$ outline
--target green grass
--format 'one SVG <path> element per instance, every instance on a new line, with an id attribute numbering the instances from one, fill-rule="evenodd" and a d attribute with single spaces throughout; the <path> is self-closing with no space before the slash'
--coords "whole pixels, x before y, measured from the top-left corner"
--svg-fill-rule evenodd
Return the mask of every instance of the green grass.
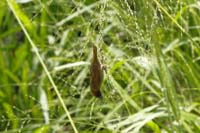
<path id="1" fill-rule="evenodd" d="M 200 132 L 200 78 L 199 74 L 200 70 L 200 3 L 195 0 L 184 0 L 180 1 L 164 0 L 155 0 L 151 1 L 147 0 L 134 1 L 130 0 L 103 0 L 99 1 L 91 0 L 75 0 L 69 1 L 61 0 L 55 1 L 51 0 L 47 1 L 42 1 L 36 0 L 23 4 L 14 2 L 16 0 L 2 0 L 0 4 L 0 124 L 0 132 L 32 132 L 36 133 L 45 132 L 57 132 L 106 133 L 111 132 L 136 133 L 140 132 L 147 133 L 153 132 L 158 133 L 172 132 L 189 133 L 196 133 Z M 98 45 L 99 57 L 106 66 L 108 71 L 104 73 L 104 80 L 101 89 L 103 95 L 103 99 L 97 99 L 91 95 L 89 84 L 90 76 L 90 62 L 92 55 L 92 44 Z"/>

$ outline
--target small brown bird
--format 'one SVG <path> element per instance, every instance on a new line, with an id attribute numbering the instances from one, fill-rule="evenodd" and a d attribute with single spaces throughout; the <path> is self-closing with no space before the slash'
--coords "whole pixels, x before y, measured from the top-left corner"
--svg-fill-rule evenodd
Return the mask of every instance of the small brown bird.
<path id="1" fill-rule="evenodd" d="M 98 58 L 97 53 L 97 48 L 94 44 L 93 46 L 93 57 L 91 62 L 90 73 L 91 74 L 90 77 L 90 86 L 92 94 L 96 97 L 99 98 L 102 96 L 101 93 L 101 91 L 100 90 L 103 79 L 103 68 Z"/>

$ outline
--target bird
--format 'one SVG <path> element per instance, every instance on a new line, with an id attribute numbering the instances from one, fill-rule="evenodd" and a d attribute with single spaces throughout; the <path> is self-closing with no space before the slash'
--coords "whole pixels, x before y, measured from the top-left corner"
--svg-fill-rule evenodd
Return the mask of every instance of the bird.
<path id="1" fill-rule="evenodd" d="M 93 54 L 91 62 L 90 71 L 90 88 L 93 96 L 98 97 L 96 98 L 100 98 L 102 97 L 101 90 L 100 90 L 103 79 L 103 67 L 101 63 L 98 58 L 97 48 L 94 44 L 93 46 Z"/>

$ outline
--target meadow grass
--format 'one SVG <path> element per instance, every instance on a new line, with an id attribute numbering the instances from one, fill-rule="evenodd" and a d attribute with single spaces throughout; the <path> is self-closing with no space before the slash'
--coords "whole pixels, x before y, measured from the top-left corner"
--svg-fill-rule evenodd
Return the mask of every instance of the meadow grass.
<path id="1" fill-rule="evenodd" d="M 164 133 L 181 132 L 196 133 L 200 132 L 200 74 L 200 15 L 200 2 L 196 0 L 181 0 L 183 1 L 161 0 L 133 0 L 76 0 L 68 1 L 62 0 L 52 1 L 54 0 L 44 1 L 36 0 L 25 3 L 16 2 L 15 0 L 2 0 L 0 4 L 0 107 L 0 132 L 56 132 L 107 133 L 111 132 L 134 133 L 142 132 L 147 133 Z M 92 96 L 89 83 L 90 79 L 90 61 L 92 57 L 92 47 L 94 43 L 98 48 L 98 56 L 101 61 L 106 67 L 104 74 L 104 79 L 101 89 L 104 98 L 99 99 Z"/>

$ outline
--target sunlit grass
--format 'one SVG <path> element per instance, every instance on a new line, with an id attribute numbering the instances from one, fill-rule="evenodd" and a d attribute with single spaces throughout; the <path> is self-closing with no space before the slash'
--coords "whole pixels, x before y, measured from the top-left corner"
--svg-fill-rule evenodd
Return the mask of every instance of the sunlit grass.
<path id="1" fill-rule="evenodd" d="M 137 1 L 124 0 L 116 1 L 108 0 L 96 1 L 92 0 L 76 1 L 33 1 L 25 3 L 15 3 L 14 0 L 7 0 L 0 3 L 1 10 L 0 11 L 0 71 L 0 131 L 5 132 L 77 132 L 83 132 L 87 133 L 100 132 L 122 132 L 126 133 L 139 132 L 188 132 L 195 133 L 200 132 L 200 75 L 199 77 L 200 67 L 199 63 L 200 57 L 200 37 L 199 27 L 200 23 L 199 11 L 200 9 L 199 2 L 194 0 L 172 1 L 145 0 Z M 107 69 L 104 75 L 104 79 L 101 90 L 103 94 L 103 99 L 97 99 L 91 95 L 89 84 L 90 64 L 93 44 L 97 45 L 100 59 Z"/>

